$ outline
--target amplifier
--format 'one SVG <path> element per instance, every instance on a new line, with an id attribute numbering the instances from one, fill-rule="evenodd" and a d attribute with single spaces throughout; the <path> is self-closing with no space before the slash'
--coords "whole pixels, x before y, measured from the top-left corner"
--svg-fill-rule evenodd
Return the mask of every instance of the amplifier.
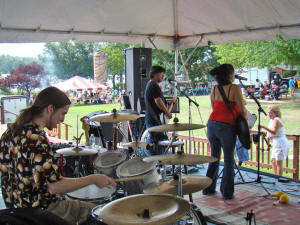
<path id="1" fill-rule="evenodd" d="M 172 109 L 171 113 L 180 113 L 180 106 L 179 97 L 177 97 L 177 100 Z M 166 102 L 167 101 L 170 101 L 174 98 L 172 97 L 165 97 Z M 168 103 L 167 105 L 167 109 L 169 107 Z"/>

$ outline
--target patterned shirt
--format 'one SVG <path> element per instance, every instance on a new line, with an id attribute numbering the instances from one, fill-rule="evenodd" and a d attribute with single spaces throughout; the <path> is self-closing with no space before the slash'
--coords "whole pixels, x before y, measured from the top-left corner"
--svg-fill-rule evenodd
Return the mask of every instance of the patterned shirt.
<path id="1" fill-rule="evenodd" d="M 5 204 L 9 208 L 38 207 L 42 207 L 47 208 L 51 202 L 53 202 L 59 199 L 59 195 L 51 195 L 47 189 L 47 184 L 49 183 L 58 181 L 60 177 L 58 167 L 55 163 L 54 155 L 44 131 L 39 129 L 37 125 L 30 124 L 26 124 L 20 136 L 12 136 L 10 129 L 7 129 L 2 136 L 0 140 L 0 160 L 1 182 L 2 193 Z"/>

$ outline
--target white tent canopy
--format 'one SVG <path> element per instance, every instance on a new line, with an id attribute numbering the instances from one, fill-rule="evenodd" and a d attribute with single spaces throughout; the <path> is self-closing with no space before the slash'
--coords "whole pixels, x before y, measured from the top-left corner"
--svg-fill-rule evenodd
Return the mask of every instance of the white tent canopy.
<path id="1" fill-rule="evenodd" d="M 62 0 L 0 0 L 0 43 L 67 41 L 74 38 L 78 41 L 104 41 L 128 43 L 134 44 L 144 42 L 151 47 L 149 39 L 153 40 L 154 45 L 162 49 L 181 49 L 194 47 L 201 40 L 200 45 L 207 45 L 208 41 L 216 43 L 223 43 L 256 40 L 270 40 L 275 38 L 278 33 L 287 39 L 300 38 L 300 0 L 294 0 Z"/>
<path id="2" fill-rule="evenodd" d="M 73 76 L 73 77 L 69 79 L 59 83 L 53 85 L 63 91 L 74 90 L 80 91 L 85 90 L 91 90 L 95 89 L 100 90 L 105 90 L 107 87 L 105 85 L 99 84 L 97 82 L 89 80 L 85 78 L 78 76 Z"/>

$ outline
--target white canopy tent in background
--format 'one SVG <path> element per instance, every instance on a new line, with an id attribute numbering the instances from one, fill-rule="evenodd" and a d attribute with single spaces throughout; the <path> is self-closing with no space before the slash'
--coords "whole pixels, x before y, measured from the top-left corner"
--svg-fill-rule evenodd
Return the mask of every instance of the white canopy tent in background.
<path id="1" fill-rule="evenodd" d="M 98 83 L 87 79 L 79 76 L 75 76 L 71 78 L 62 82 L 58 83 L 55 85 L 53 85 L 63 91 L 74 90 L 80 91 L 85 90 L 106 90 L 107 88 L 105 85 L 99 84 Z"/>
<path id="2" fill-rule="evenodd" d="M 170 49 L 175 50 L 195 47 L 197 43 L 206 46 L 209 40 L 217 44 L 222 43 L 258 40 L 269 40 L 274 39 L 278 33 L 287 39 L 300 38 L 300 0 L 294 0 L 62 0 L 28 0 L 24 1 L 16 0 L 0 0 L 0 43 L 68 41 L 73 38 L 77 41 L 104 41 L 136 44 L 144 41 L 147 47 L 154 47 L 150 44 L 151 40 L 158 49 Z"/>

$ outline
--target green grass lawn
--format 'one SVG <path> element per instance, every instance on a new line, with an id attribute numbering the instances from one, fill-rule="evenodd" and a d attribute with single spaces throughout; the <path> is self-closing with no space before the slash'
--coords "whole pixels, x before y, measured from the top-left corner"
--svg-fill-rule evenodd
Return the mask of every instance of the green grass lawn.
<path id="1" fill-rule="evenodd" d="M 282 117 L 286 130 L 286 134 L 300 134 L 300 101 L 293 101 L 289 100 L 269 101 L 261 101 L 261 106 L 266 112 L 268 105 L 273 104 L 277 104 L 280 106 L 282 113 Z M 111 112 L 113 108 L 120 109 L 119 104 L 107 104 L 105 105 L 92 105 L 72 106 L 67 114 L 64 122 L 73 126 L 69 130 L 69 140 L 71 141 L 73 136 L 76 136 L 77 118 L 78 114 L 79 119 L 84 116 L 94 111 L 104 111 Z M 206 123 L 211 112 L 210 100 L 209 96 L 198 96 L 194 98 L 199 105 L 199 111 L 193 104 L 191 107 L 192 123 L 206 124 Z M 182 97 L 180 99 L 180 113 L 176 115 L 181 123 L 188 123 L 189 116 L 188 115 L 188 102 L 186 98 Z M 251 99 L 247 99 L 247 109 L 252 113 L 257 114 L 257 106 L 255 102 Z M 191 135 L 197 136 L 206 137 L 204 129 L 192 131 Z M 262 114 L 261 121 L 262 125 L 267 125 L 269 120 L 268 117 Z M 82 126 L 81 122 L 79 120 L 79 134 L 83 133 Z M 289 168 L 292 168 L 292 160 L 289 160 Z M 265 169 L 261 170 L 267 172 L 272 172 L 271 170 Z M 257 122 L 253 130 L 257 129 Z M 183 134 L 188 134 L 188 132 L 179 132 Z M 64 132 L 62 138 L 65 139 Z M 290 156 L 292 153 L 291 148 L 290 150 Z M 84 137 L 81 142 L 84 143 Z M 256 168 L 248 166 L 251 168 Z"/>
<path id="2" fill-rule="evenodd" d="M 282 112 L 282 117 L 286 130 L 286 134 L 300 134 L 300 101 L 282 100 L 277 101 L 261 101 L 261 105 L 264 110 L 267 111 L 267 106 L 271 104 L 279 104 Z M 71 106 L 67 115 L 66 114 L 65 123 L 69 124 L 72 126 L 69 130 L 69 139 L 75 135 L 76 135 L 77 119 L 78 114 L 79 119 L 84 116 L 94 111 L 102 111 L 111 112 L 113 108 L 120 109 L 119 104 L 106 104 L 104 105 L 91 105 Z M 199 105 L 199 111 L 193 104 L 191 107 L 192 123 L 206 124 L 210 113 L 211 113 L 211 109 L 209 96 L 198 96 L 194 98 Z M 188 107 L 188 102 L 185 97 L 180 97 L 180 113 L 176 115 L 181 123 L 188 123 L 189 118 Z M 247 98 L 247 109 L 252 113 L 257 114 L 257 106 L 253 100 Z M 191 135 L 205 137 L 204 129 L 199 130 L 194 130 Z M 264 125 L 268 125 L 269 118 L 262 114 L 261 119 L 261 123 Z M 82 124 L 79 120 L 79 132 L 84 132 L 81 128 Z M 256 129 L 257 122 L 253 129 Z M 186 134 L 189 132 L 180 132 Z"/>

